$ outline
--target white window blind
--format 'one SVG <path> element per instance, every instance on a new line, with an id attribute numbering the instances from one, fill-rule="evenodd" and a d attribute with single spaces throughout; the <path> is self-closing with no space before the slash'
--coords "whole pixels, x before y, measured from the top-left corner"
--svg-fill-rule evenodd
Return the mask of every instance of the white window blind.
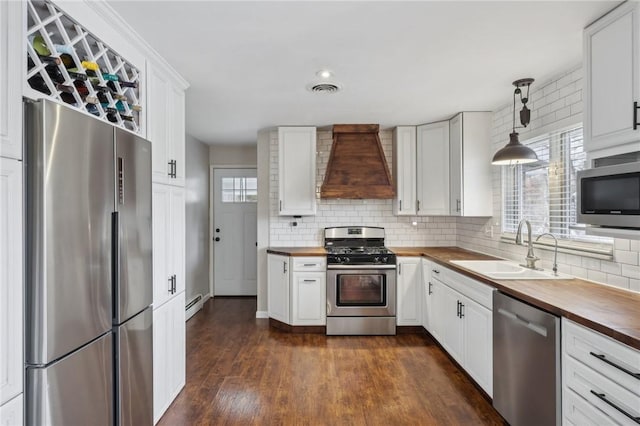
<path id="1" fill-rule="evenodd" d="M 576 172 L 586 167 L 586 154 L 583 149 L 583 134 L 581 126 L 542 135 L 522 143 L 535 151 L 540 160 L 535 163 L 510 166 L 502 168 L 503 201 L 502 233 L 515 233 L 519 222 L 525 218 L 531 223 L 533 235 L 539 235 L 548 231 L 560 239 L 603 244 L 611 244 L 612 240 L 608 238 L 589 236 L 576 223 L 577 194 L 576 189 Z"/>

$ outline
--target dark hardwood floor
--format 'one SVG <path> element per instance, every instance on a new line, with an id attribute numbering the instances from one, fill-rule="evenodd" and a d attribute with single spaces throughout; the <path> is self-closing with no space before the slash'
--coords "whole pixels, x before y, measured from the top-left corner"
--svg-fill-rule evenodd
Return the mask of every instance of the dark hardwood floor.
<path id="1" fill-rule="evenodd" d="M 366 337 L 328 336 L 316 334 L 290 334 L 268 327 L 268 319 L 255 319 L 256 301 L 252 298 L 224 298 L 206 301 L 203 309 L 187 323 L 187 373 L 186 386 L 159 422 L 161 426 L 218 424 L 331 425 L 503 425 L 502 420 L 490 404 L 432 340 L 423 335 L 411 334 Z"/>

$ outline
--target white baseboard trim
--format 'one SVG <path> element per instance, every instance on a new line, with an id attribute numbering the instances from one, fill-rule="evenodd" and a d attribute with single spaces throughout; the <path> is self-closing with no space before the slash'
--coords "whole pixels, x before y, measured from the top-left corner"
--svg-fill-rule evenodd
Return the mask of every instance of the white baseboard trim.
<path id="1" fill-rule="evenodd" d="M 256 318 L 268 318 L 268 312 L 266 311 L 256 311 Z"/>
<path id="2" fill-rule="evenodd" d="M 186 320 L 187 321 L 193 316 L 201 309 L 202 309 L 203 304 L 209 297 L 208 293 L 207 295 L 201 297 L 199 301 L 195 303 L 187 309 L 185 314 Z M 191 300 L 195 300 L 198 296 L 202 296 L 201 295 L 197 295 Z M 191 301 L 187 304 L 187 305 L 191 303 Z"/>

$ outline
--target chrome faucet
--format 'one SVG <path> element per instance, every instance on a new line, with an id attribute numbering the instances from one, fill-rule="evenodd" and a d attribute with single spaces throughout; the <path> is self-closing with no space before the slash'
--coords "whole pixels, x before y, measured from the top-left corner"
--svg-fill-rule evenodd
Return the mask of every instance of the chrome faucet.
<path id="1" fill-rule="evenodd" d="M 557 255 L 558 245 L 558 241 L 556 237 L 553 234 L 549 233 L 544 233 L 539 235 L 536 239 L 537 242 L 541 237 L 547 235 L 553 238 L 555 242 L 554 259 L 553 267 L 552 269 L 554 273 L 554 275 L 558 275 Z"/>
<path id="2" fill-rule="evenodd" d="M 530 269 L 537 270 L 541 269 L 536 267 L 535 262 L 539 260 L 539 258 L 535 256 L 533 250 L 532 231 L 530 222 L 524 219 L 519 222 L 515 239 L 515 244 L 522 245 L 522 226 L 524 223 L 527 227 L 528 235 L 528 251 L 525 259 L 526 265 L 522 264 L 520 265 Z"/>

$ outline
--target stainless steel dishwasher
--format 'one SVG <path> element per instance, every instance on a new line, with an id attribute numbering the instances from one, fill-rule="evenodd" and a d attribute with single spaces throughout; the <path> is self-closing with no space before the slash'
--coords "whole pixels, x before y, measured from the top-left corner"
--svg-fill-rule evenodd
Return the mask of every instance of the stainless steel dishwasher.
<path id="1" fill-rule="evenodd" d="M 493 407 L 513 426 L 544 426 L 561 425 L 560 318 L 496 291 L 493 298 Z"/>

